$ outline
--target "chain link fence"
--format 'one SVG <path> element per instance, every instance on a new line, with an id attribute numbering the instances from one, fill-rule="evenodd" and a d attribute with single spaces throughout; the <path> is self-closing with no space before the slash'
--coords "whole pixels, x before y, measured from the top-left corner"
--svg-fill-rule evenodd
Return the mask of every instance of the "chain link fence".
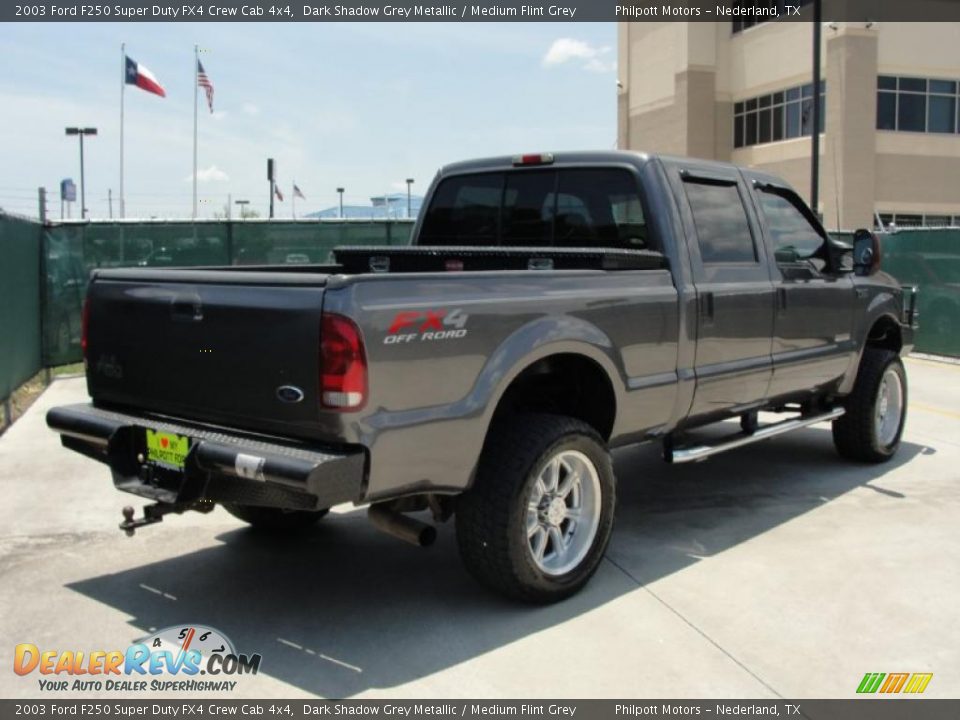
<path id="1" fill-rule="evenodd" d="M 904 285 L 916 285 L 919 289 L 917 304 L 919 316 L 919 328 L 916 338 L 916 350 L 923 352 L 955 356 L 960 356 L 960 228 L 932 228 L 903 230 L 880 235 L 882 247 L 882 268 Z"/>
<path id="2" fill-rule="evenodd" d="M 41 325 L 42 236 L 39 224 L 21 218 L 0 214 L 0 333 L 2 337 L 2 350 L 0 354 L 0 399 L 6 401 L 17 387 L 40 370 L 42 358 Z"/>

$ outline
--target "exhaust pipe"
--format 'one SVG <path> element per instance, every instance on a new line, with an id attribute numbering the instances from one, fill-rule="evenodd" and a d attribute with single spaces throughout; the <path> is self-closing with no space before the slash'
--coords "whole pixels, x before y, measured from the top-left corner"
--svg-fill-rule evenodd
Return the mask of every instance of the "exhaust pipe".
<path id="1" fill-rule="evenodd" d="M 368 510 L 368 517 L 372 524 L 380 530 L 408 543 L 421 547 L 427 547 L 433 544 L 436 539 L 437 533 L 435 527 L 390 509 L 384 504 L 372 504 Z"/>

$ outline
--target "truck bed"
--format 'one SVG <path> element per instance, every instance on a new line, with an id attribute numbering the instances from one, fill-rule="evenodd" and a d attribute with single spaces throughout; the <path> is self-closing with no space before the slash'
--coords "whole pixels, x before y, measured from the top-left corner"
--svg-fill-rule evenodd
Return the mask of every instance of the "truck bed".
<path id="1" fill-rule="evenodd" d="M 587 307 L 587 298 L 596 299 L 609 291 L 621 297 L 626 286 L 637 287 L 636 280 L 613 281 L 614 271 L 645 270 L 664 277 L 647 280 L 662 293 L 670 283 L 663 256 L 647 251 L 576 248 L 352 247 L 335 250 L 336 263 L 325 265 L 232 266 L 189 269 L 126 268 L 95 271 L 88 301 L 88 387 L 97 405 L 120 410 L 140 410 L 212 424 L 301 439 L 341 437 L 341 429 L 318 403 L 322 312 L 340 313 L 358 323 L 367 339 L 369 360 L 391 364 L 412 350 L 388 344 L 382 336 L 401 312 L 412 310 L 411 298 L 449 312 L 483 298 L 481 305 L 462 312 L 478 315 L 502 305 L 484 291 L 496 274 L 513 276 L 495 281 L 498 288 L 512 288 L 507 294 L 516 309 L 520 296 L 533 301 L 554 289 L 577 294 L 551 312 L 568 312 Z M 490 352 L 477 343 L 484 325 L 494 331 L 484 342 L 496 346 L 508 329 L 492 318 L 490 323 L 473 321 L 469 340 L 436 346 L 426 343 L 431 363 L 442 363 L 446 354 Z M 277 393 L 288 386 L 303 394 L 298 402 L 278 402 Z M 381 397 L 390 397 L 392 382 L 377 387 Z M 547 304 L 538 313 L 552 311 Z"/>

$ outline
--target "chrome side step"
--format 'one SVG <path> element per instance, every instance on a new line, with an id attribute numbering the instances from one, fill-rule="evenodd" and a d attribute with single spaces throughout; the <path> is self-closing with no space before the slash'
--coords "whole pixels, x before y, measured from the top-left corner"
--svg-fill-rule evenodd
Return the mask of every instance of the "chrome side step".
<path id="1" fill-rule="evenodd" d="M 724 438 L 712 444 L 677 448 L 673 448 L 668 445 L 665 449 L 664 458 L 667 462 L 679 464 L 684 463 L 702 461 L 713 455 L 764 440 L 825 421 L 831 421 L 845 414 L 845 409 L 839 406 L 827 412 L 815 415 L 803 416 L 760 427 L 751 434 L 740 433 Z"/>

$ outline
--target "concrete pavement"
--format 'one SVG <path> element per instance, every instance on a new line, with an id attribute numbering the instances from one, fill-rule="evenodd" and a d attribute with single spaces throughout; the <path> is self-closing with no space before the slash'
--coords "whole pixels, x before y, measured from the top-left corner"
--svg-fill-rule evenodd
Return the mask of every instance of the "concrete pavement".
<path id="1" fill-rule="evenodd" d="M 107 468 L 62 448 L 43 420 L 49 407 L 86 399 L 83 379 L 58 380 L 0 440 L 0 668 L 0 697 L 38 697 L 37 673 L 21 679 L 11 671 L 14 645 L 25 642 L 52 649 L 120 649 L 155 629 L 182 623 L 204 623 L 225 632 L 242 652 L 263 654 L 262 672 L 240 679 L 235 697 L 392 697 L 396 698 L 529 697 L 849 698 L 865 672 L 934 672 L 926 697 L 960 697 L 960 366 L 910 359 L 910 414 L 903 447 L 895 461 L 881 467 L 850 464 L 837 457 L 825 424 L 723 455 L 699 465 L 667 467 L 652 445 L 616 453 L 620 500 L 614 537 L 604 566 L 584 592 L 559 606 L 531 608 L 510 604 L 479 589 L 460 566 L 451 526 L 442 527 L 437 545 L 424 552 L 374 531 L 361 510 L 338 508 L 313 531 L 288 539 L 261 537 L 218 508 L 212 515 L 174 516 L 127 539 L 116 527 L 122 506 L 136 499 L 114 492 Z"/>

